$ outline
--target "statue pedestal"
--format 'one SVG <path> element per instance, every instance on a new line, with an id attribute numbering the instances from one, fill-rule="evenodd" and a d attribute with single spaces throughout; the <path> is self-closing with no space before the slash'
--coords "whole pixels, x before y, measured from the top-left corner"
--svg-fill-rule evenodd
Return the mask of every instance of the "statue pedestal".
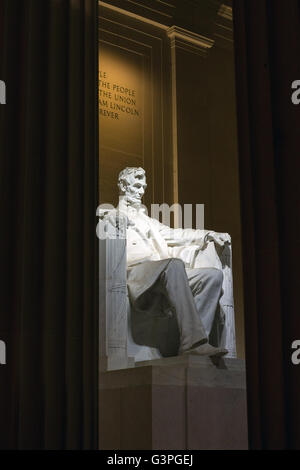
<path id="1" fill-rule="evenodd" d="M 100 373 L 99 396 L 99 449 L 106 450 L 177 450 L 248 449 L 245 367 L 244 361 L 236 359 L 220 359 L 214 364 L 210 358 L 189 355 L 143 362 L 132 368 Z"/>

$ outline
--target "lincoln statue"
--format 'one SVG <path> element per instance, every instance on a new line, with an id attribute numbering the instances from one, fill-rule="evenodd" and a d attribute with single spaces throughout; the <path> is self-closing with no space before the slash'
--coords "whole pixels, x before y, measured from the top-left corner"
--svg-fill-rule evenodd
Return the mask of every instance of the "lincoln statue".
<path id="1" fill-rule="evenodd" d="M 224 281 L 220 253 L 232 244 L 228 233 L 218 233 L 208 230 L 179 228 L 173 229 L 148 216 L 142 205 L 142 199 L 147 186 L 145 171 L 141 168 L 125 168 L 119 175 L 118 183 L 120 199 L 114 220 L 123 216 L 126 220 L 127 258 L 127 283 L 131 309 L 131 327 L 134 340 L 137 344 L 158 348 L 162 356 L 172 356 L 186 354 L 210 356 L 222 356 L 228 354 L 227 345 L 219 342 L 220 335 L 216 334 L 225 324 L 221 300 L 224 295 Z"/>

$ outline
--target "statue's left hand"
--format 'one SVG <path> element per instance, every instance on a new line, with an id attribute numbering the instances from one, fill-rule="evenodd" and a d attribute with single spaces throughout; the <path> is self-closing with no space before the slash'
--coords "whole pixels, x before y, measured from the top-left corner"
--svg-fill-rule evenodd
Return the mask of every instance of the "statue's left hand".
<path id="1" fill-rule="evenodd" d="M 212 241 L 214 242 L 221 247 L 223 247 L 227 244 L 231 244 L 231 238 L 229 234 L 227 233 L 219 233 L 215 232 L 211 231 L 213 232 L 208 232 L 205 237 L 206 241 Z"/>

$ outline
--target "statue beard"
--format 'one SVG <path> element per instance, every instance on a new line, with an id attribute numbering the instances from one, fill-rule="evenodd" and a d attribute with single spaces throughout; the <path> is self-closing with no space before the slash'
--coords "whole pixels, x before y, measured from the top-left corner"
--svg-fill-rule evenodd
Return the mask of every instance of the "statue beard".
<path id="1" fill-rule="evenodd" d="M 126 202 L 130 205 L 140 206 L 142 203 L 142 198 L 133 193 L 125 193 L 125 198 Z"/>

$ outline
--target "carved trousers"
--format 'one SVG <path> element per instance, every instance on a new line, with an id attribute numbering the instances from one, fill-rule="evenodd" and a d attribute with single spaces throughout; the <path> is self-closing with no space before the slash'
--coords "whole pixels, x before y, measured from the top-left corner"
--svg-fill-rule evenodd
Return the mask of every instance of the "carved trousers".
<path id="1" fill-rule="evenodd" d="M 143 325 L 143 339 L 141 344 L 158 347 L 163 356 L 175 355 L 203 343 L 207 342 L 219 307 L 219 300 L 222 293 L 223 272 L 214 268 L 186 269 L 184 264 L 180 259 L 172 258 L 150 291 L 142 297 L 139 310 L 136 314 L 136 320 L 140 321 L 142 312 L 151 311 L 151 317 L 152 321 Z M 147 343 L 147 336 L 152 339 Z"/>

